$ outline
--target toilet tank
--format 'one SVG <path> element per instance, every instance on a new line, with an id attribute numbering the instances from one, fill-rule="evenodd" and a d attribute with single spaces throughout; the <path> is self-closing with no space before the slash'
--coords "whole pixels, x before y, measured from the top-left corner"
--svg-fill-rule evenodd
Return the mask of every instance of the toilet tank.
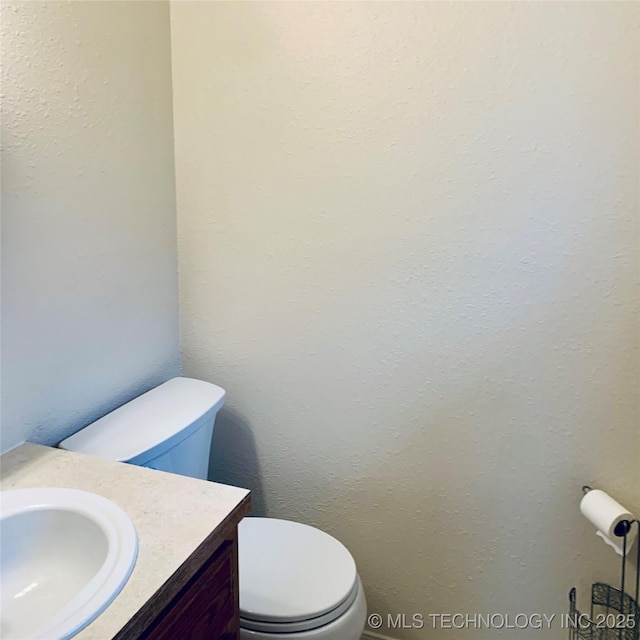
<path id="1" fill-rule="evenodd" d="M 216 414 L 224 402 L 225 392 L 222 388 L 207 382 L 189 378 L 176 377 L 143 394 L 82 429 L 59 444 L 60 448 L 136 465 L 203 479 L 207 478 L 212 433 Z"/>

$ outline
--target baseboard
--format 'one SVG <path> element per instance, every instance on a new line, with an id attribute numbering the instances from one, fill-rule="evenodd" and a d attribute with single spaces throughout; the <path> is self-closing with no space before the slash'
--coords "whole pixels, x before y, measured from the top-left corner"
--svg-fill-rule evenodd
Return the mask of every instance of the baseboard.
<path id="1" fill-rule="evenodd" d="M 370 631 L 365 631 L 361 637 L 361 640 L 397 640 L 391 637 L 380 634 Z"/>

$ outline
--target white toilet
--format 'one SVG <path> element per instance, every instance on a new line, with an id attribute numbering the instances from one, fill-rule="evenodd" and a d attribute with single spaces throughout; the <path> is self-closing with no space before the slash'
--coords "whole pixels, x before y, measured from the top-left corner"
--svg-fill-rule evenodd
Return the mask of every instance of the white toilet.
<path id="1" fill-rule="evenodd" d="M 366 604 L 364 592 L 351 554 L 338 540 L 317 529 L 300 523 L 270 518 L 246 518 L 239 524 L 239 574 L 241 639 L 246 640 L 359 640 L 365 626 Z M 177 376 L 117 409 L 61 442 L 60 448 L 202 479 L 207 477 L 211 439 L 216 415 L 224 401 L 225 391 L 212 383 Z"/>

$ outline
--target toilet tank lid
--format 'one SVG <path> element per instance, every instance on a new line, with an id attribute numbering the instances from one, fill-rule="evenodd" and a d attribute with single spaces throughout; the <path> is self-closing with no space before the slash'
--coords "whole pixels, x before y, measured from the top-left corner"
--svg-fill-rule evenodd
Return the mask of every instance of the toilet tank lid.
<path id="1" fill-rule="evenodd" d="M 223 405 L 225 393 L 224 389 L 208 382 L 182 377 L 176 377 L 156 387 L 116 409 L 61 442 L 59 448 L 118 461 L 128 462 L 171 440 L 180 441 L 196 429 L 201 418 L 209 413 L 214 414 Z"/>

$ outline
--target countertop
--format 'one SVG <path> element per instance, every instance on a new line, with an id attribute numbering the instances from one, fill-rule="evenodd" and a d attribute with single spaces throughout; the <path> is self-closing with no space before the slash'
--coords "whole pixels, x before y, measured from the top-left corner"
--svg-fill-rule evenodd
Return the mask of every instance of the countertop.
<path id="1" fill-rule="evenodd" d="M 42 487 L 60 487 L 86 490 L 110 499 L 127 513 L 135 525 L 139 540 L 138 558 L 130 578 L 118 596 L 96 620 L 74 637 L 78 640 L 106 640 L 113 637 L 154 595 L 189 558 L 211 533 L 226 525 L 233 514 L 246 513 L 249 503 L 249 490 L 153 470 L 59 449 L 26 443 L 0 457 L 0 481 L 2 490 Z"/>

